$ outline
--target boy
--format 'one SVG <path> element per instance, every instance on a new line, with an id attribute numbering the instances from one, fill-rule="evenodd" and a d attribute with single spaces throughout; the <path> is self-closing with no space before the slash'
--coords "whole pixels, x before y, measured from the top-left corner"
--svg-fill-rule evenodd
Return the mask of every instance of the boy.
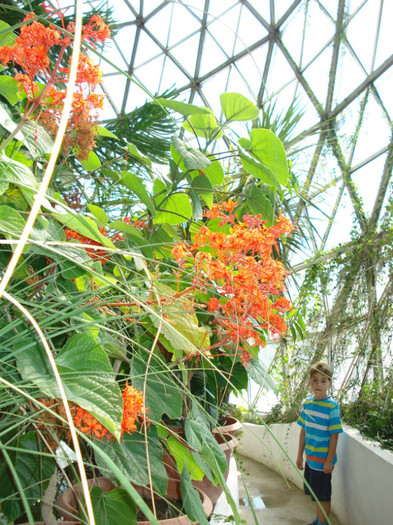
<path id="1" fill-rule="evenodd" d="M 299 469 L 303 471 L 303 452 L 305 452 L 306 458 L 304 477 L 314 493 L 316 498 L 311 493 L 305 483 L 304 486 L 305 493 L 312 496 L 313 501 L 318 500 L 324 511 L 322 511 L 318 503 L 316 503 L 317 516 L 310 525 L 327 525 L 326 516 L 329 516 L 331 504 L 331 475 L 337 459 L 336 450 L 339 433 L 343 432 L 340 418 L 338 404 L 327 394 L 332 385 L 333 369 L 327 364 L 320 361 L 310 366 L 309 373 L 309 383 L 313 396 L 306 399 L 304 403 L 297 423 L 302 427 L 300 432 L 298 454 L 296 464 Z"/>

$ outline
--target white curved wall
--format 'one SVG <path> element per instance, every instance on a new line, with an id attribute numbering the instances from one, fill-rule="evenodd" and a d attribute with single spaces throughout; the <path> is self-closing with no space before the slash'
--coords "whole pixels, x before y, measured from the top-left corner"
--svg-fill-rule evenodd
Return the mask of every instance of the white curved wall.
<path id="1" fill-rule="evenodd" d="M 333 479 L 332 510 L 343 525 L 385 525 L 393 522 L 393 454 L 362 438 L 358 431 L 344 425 L 344 433 L 340 434 L 337 448 L 338 462 L 334 470 Z M 260 425 L 245 423 L 242 430 L 243 434 L 240 439 L 239 453 L 262 463 L 273 470 L 282 473 L 284 477 L 300 488 L 303 486 L 302 478 L 294 463 L 296 460 L 300 427 L 295 423 L 270 425 L 269 430 Z"/>

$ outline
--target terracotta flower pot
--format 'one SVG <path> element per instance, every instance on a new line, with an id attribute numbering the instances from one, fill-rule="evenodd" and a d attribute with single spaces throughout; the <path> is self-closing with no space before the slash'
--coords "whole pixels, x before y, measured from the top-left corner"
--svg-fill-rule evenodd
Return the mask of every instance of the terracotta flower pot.
<path id="1" fill-rule="evenodd" d="M 229 473 L 229 467 L 230 457 L 232 452 L 236 447 L 239 443 L 237 439 L 229 434 L 219 434 L 215 433 L 215 438 L 226 455 L 227 465 L 224 475 L 225 482 L 227 480 Z M 215 487 L 211 482 L 205 475 L 201 481 L 193 481 L 193 486 L 200 489 L 207 494 L 212 501 L 213 505 L 216 503 L 223 490 L 222 486 L 218 483 Z"/>
<path id="2" fill-rule="evenodd" d="M 74 487 L 69 488 L 57 499 L 56 504 L 58 512 L 67 519 L 71 519 L 76 520 L 78 515 L 77 506 L 77 501 L 75 497 L 75 492 L 79 497 L 81 494 L 81 488 L 79 484 Z M 175 479 L 168 479 L 168 488 L 166 498 L 170 501 L 181 500 L 182 496 L 180 490 L 180 481 Z M 87 480 L 89 487 L 96 486 L 100 486 L 105 493 L 116 488 L 113 482 L 107 478 L 102 477 Z M 177 517 L 167 519 L 159 520 L 159 523 L 163 525 L 192 525 L 192 523 L 186 515 L 181 515 Z M 206 515 L 209 517 L 213 510 L 213 504 L 209 498 L 202 490 L 198 489 Z M 135 486 L 140 495 L 147 501 L 151 498 L 151 493 L 147 488 Z M 150 521 L 138 521 L 138 525 L 149 525 Z M 73 521 L 72 524 L 80 524 L 80 521 Z M 60 522 L 65 524 L 67 522 Z"/>
<path id="3" fill-rule="evenodd" d="M 57 499 L 55 505 L 58 512 L 67 520 L 73 521 L 77 523 L 81 523 L 78 519 L 78 508 L 77 499 L 81 498 L 82 492 L 81 484 L 78 484 L 65 490 Z M 98 477 L 87 480 L 89 488 L 94 486 L 98 486 L 102 488 L 105 493 L 116 488 L 115 484 L 108 478 L 104 477 Z"/>
<path id="4" fill-rule="evenodd" d="M 214 434 L 229 434 L 236 437 L 238 433 L 242 427 L 242 423 L 234 417 L 229 415 L 225 415 L 220 421 L 216 428 L 212 429 Z"/>
<path id="5" fill-rule="evenodd" d="M 170 501 L 174 501 L 181 500 L 182 496 L 180 490 L 180 481 L 177 479 L 169 479 L 166 499 Z M 163 525 L 193 525 L 193 522 L 184 514 L 179 516 L 165 519 L 158 519 L 159 523 Z M 200 488 L 196 487 L 200 495 L 205 513 L 209 517 L 213 510 L 213 504 L 210 498 Z M 146 502 L 151 498 L 151 494 L 149 490 L 143 487 L 135 487 Z M 138 521 L 138 525 L 150 525 L 150 521 Z"/>

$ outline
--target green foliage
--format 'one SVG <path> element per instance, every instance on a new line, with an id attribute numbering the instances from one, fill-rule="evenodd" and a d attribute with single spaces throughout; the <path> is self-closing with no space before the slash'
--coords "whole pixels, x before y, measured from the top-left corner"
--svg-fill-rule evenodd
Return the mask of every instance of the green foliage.
<path id="1" fill-rule="evenodd" d="M 287 162 L 281 142 L 266 130 L 253 130 L 237 144 L 231 141 L 231 122 L 254 121 L 259 112 L 254 103 L 238 93 L 224 93 L 221 98 L 223 123 L 209 109 L 173 100 L 168 92 L 155 100 L 97 128 L 96 146 L 81 160 L 75 158 L 78 147 L 60 153 L 50 184 L 17 265 L 0 305 L 6 320 L 0 322 L 0 390 L 2 449 L 0 472 L 3 485 L 0 489 L 1 510 L 9 520 L 30 518 L 30 505 L 39 521 L 43 519 L 40 502 L 54 472 L 58 477 L 57 490 L 62 490 L 68 478 L 72 484 L 80 481 L 71 448 L 70 431 L 55 372 L 59 374 L 70 407 L 72 423 L 78 429 L 82 458 L 91 476 L 105 475 L 124 486 L 104 494 L 97 486 L 90 491 L 97 523 L 136 522 L 136 503 L 141 504 L 130 483 L 152 487 L 157 493 L 166 494 L 168 477 L 162 461 L 164 449 L 172 453 L 178 466 L 185 509 L 192 520 L 208 523 L 198 495 L 190 482 L 205 475 L 214 483 L 220 482 L 230 499 L 224 478 L 226 457 L 210 430 L 230 393 L 245 389 L 250 378 L 262 385 L 270 379 L 257 360 L 257 349 L 247 369 L 240 360 L 241 351 L 233 353 L 218 336 L 212 315 L 207 308 L 209 299 L 218 295 L 210 282 L 203 293 L 197 293 L 191 275 L 182 275 L 170 252 L 177 241 L 189 242 L 207 220 L 203 212 L 228 199 L 228 195 L 238 198 L 241 215 L 260 213 L 262 219 L 273 225 L 288 184 Z M 0 148 L 0 273 L 4 276 L 35 201 L 53 148 L 53 138 L 36 118 L 29 119 L 26 96 L 11 76 L 12 66 L 0 78 L 2 140 Z M 124 386 L 137 389 L 147 408 L 145 426 L 136 414 L 134 428 L 125 432 L 127 415 Z M 167 422 L 181 424 L 186 432 L 183 444 L 166 432 Z M 0 23 L 3 45 L 12 43 L 19 28 Z M 220 139 L 231 145 L 230 158 L 222 161 Z M 38 74 L 33 83 L 40 94 L 47 87 Z M 54 462 L 55 453 L 61 454 L 67 478 Z M 212 231 L 228 231 L 230 226 L 211 221 Z M 17 8 L 13 13 L 16 22 L 21 22 L 22 14 Z M 254 182 L 245 190 L 243 174 Z M 45 18 L 42 9 L 34 2 L 38 16 Z M 232 176 L 242 164 L 242 177 Z M 53 369 L 47 351 L 53 355 Z M 200 136 L 207 140 L 201 147 Z"/>
<path id="2" fill-rule="evenodd" d="M 351 426 L 356 428 L 366 437 L 376 441 L 384 448 L 393 450 L 393 405 L 392 401 L 391 390 L 387 389 L 383 389 L 379 392 L 366 386 L 363 391 L 360 397 L 353 402 L 344 404 L 341 409 L 343 421 Z"/>

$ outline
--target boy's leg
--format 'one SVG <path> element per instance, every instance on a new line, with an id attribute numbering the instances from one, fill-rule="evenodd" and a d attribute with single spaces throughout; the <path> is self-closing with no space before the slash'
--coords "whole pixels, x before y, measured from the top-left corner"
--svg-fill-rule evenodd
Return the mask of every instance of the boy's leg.
<path id="1" fill-rule="evenodd" d="M 325 516 L 318 504 L 316 504 L 317 517 L 318 519 L 320 524 L 328 523 Z M 327 517 L 329 517 L 331 506 L 331 502 L 329 501 L 322 501 L 320 503 L 322 507 L 325 512 Z"/>

